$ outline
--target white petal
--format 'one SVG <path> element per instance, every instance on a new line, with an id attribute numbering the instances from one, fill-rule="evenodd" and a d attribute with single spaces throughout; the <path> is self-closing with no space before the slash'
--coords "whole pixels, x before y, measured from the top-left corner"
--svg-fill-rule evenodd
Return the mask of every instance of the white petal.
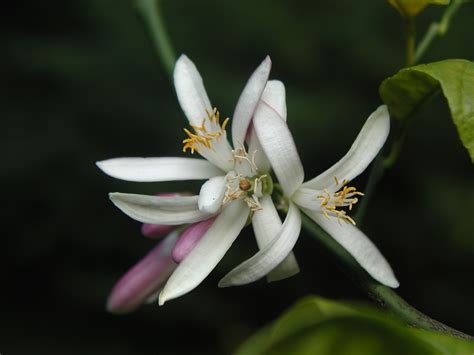
<path id="1" fill-rule="evenodd" d="M 321 190 L 330 186 L 335 186 L 333 182 L 335 176 L 341 181 L 345 180 L 350 181 L 362 173 L 375 157 L 384 144 L 388 136 L 390 125 L 390 120 L 388 111 L 386 106 L 382 105 L 370 115 L 349 151 L 345 156 L 330 168 L 315 178 L 304 183 L 305 187 Z"/>
<path id="2" fill-rule="evenodd" d="M 233 154 L 232 149 L 226 137 L 225 131 L 223 136 L 213 141 L 211 147 L 199 146 L 199 154 L 212 164 L 226 172 L 231 170 L 233 167 Z"/>
<path id="3" fill-rule="evenodd" d="M 191 124 L 200 126 L 203 119 L 207 117 L 207 112 L 212 112 L 212 107 L 209 99 L 203 84 L 203 81 L 194 63 L 185 55 L 181 55 L 177 61 L 174 70 L 174 83 L 179 103 L 186 116 Z"/>
<path id="4" fill-rule="evenodd" d="M 262 209 L 255 212 L 252 219 L 252 223 L 257 242 L 259 249 L 263 249 L 276 237 L 277 237 L 282 227 L 282 223 L 276 209 L 270 196 L 266 195 L 260 199 L 260 202 Z M 298 273 L 299 271 L 299 267 L 293 252 L 290 252 L 286 258 L 266 276 L 269 282 L 276 281 L 290 277 Z"/>
<path id="5" fill-rule="evenodd" d="M 351 224 L 342 222 L 340 225 L 336 219 L 328 219 L 320 213 L 314 211 L 303 209 L 306 214 L 323 229 L 328 233 L 353 256 L 356 261 L 376 280 L 389 287 L 396 288 L 400 285 L 394 274 L 392 269 L 386 260 L 377 248 L 367 237 L 363 232 Z"/>
<path id="6" fill-rule="evenodd" d="M 232 126 L 232 136 L 234 148 L 241 146 L 245 141 L 247 130 L 255 110 L 260 99 L 268 79 L 271 68 L 271 62 L 270 57 L 267 56 L 264 60 L 254 72 L 249 79 L 240 96 L 234 112 Z"/>
<path id="7" fill-rule="evenodd" d="M 306 188 L 300 187 L 294 194 L 292 198 L 293 202 L 295 202 L 300 207 L 318 211 L 321 211 L 321 199 L 318 199 L 318 196 L 322 195 L 325 192 Z"/>
<path id="8" fill-rule="evenodd" d="M 285 122 L 286 120 L 287 114 L 285 90 L 284 84 L 280 81 L 276 80 L 269 80 L 261 97 L 262 100 L 276 111 Z M 248 152 L 253 159 L 260 173 L 264 173 L 270 171 L 270 164 L 261 146 L 254 129 L 253 128 L 250 137 Z"/>
<path id="9" fill-rule="evenodd" d="M 271 107 L 279 114 L 281 118 L 285 121 L 287 120 L 286 92 L 284 84 L 278 80 L 271 80 L 267 82 L 261 98 L 261 100 Z"/>
<path id="10" fill-rule="evenodd" d="M 112 177 L 128 181 L 143 182 L 177 181 L 180 180 L 195 180 L 206 179 L 223 174 L 219 169 L 205 160 L 201 159 L 185 158 L 164 157 L 162 158 L 117 158 L 96 162 L 97 166 L 106 174 Z"/>
<path id="11" fill-rule="evenodd" d="M 176 225 L 197 222 L 209 218 L 211 214 L 203 212 L 198 209 L 198 196 L 177 196 L 167 197 L 118 193 L 110 193 L 110 198 L 117 207 L 130 217 L 138 221 L 145 223 L 159 224 Z"/>
<path id="12" fill-rule="evenodd" d="M 210 179 L 203 184 L 200 191 L 198 202 L 198 206 L 201 211 L 212 214 L 217 212 L 220 208 L 223 200 L 226 187 L 226 176 L 218 176 Z"/>
<path id="13" fill-rule="evenodd" d="M 219 283 L 219 287 L 224 287 L 247 284 L 255 281 L 266 275 L 284 260 L 293 248 L 298 238 L 301 228 L 301 218 L 299 210 L 294 204 L 290 202 L 290 208 L 284 223 L 280 232 L 276 237 L 261 250 L 252 257 L 238 266 L 226 275 Z"/>
<path id="14" fill-rule="evenodd" d="M 179 265 L 168 281 L 160 295 L 159 301 L 161 306 L 167 301 L 178 297 L 191 291 L 201 283 L 215 267 L 230 247 L 244 226 L 248 218 L 249 210 L 247 206 L 244 202 L 238 200 L 232 202 L 226 206 L 206 233 L 194 248 L 188 255 Z"/>
<path id="15" fill-rule="evenodd" d="M 292 136 L 286 124 L 276 111 L 263 102 L 258 105 L 254 118 L 254 127 L 261 145 L 286 195 L 290 197 L 302 183 L 304 179 L 304 171 Z"/>

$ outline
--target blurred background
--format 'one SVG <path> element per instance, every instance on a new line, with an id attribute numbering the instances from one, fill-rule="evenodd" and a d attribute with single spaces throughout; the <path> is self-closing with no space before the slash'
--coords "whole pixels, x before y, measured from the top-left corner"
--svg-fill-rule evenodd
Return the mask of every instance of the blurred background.
<path id="1" fill-rule="evenodd" d="M 257 329 L 266 324 L 304 295 L 316 294 L 335 299 L 368 300 L 337 267 L 317 242 L 303 232 L 295 249 L 302 270 L 296 277 L 269 285 L 263 281 L 239 288 L 219 289 L 216 283 L 226 272 L 257 251 L 250 227 L 245 231 L 209 278 L 196 290 L 159 308 L 155 303 L 127 316 L 113 316 L 104 311 L 107 296 L 118 278 L 156 243 L 140 236 L 140 224 L 128 218 L 111 204 L 106 193 L 114 191 L 154 194 L 169 191 L 196 191 L 200 185 L 184 183 L 139 184 L 115 180 L 99 172 L 94 161 L 120 156 L 184 156 L 180 149 L 186 122 L 175 97 L 174 90 L 155 53 L 147 32 L 131 0 L 17 1 L 4 6 L 1 23 L 0 90 L 2 218 L 2 288 L 0 304 L 0 354 L 227 354 Z M 289 125 L 295 137 L 308 179 L 327 168 L 346 153 L 367 116 L 379 105 L 378 84 L 403 66 L 404 46 L 399 15 L 384 1 L 356 2 L 345 0 L 330 4 L 322 1 L 162 1 L 162 9 L 177 53 L 186 53 L 198 66 L 213 104 L 226 116 L 231 115 L 240 92 L 252 71 L 268 53 L 274 62 L 271 76 L 286 83 Z M 416 307 L 435 318 L 468 333 L 474 333 L 474 289 L 472 285 L 474 246 L 474 196 L 473 169 L 467 153 L 460 143 L 445 103 L 437 96 L 414 121 L 397 165 L 384 177 L 371 204 L 363 228 L 391 263 L 401 283 L 399 293 Z M 462 7 L 445 38 L 436 42 L 423 61 L 427 62 L 449 58 L 473 59 L 472 32 L 473 2 Z M 444 9 L 432 6 L 418 18 L 420 34 Z M 367 173 L 353 182 L 363 191 Z"/>

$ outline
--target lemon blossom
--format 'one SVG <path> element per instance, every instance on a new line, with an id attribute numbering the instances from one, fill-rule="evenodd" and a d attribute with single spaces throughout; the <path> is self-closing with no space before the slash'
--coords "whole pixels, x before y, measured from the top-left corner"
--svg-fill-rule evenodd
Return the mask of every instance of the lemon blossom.
<path id="1" fill-rule="evenodd" d="M 204 159 L 176 157 L 148 158 L 119 158 L 97 162 L 98 167 L 109 176 L 129 181 L 150 182 L 185 180 L 206 180 L 197 196 L 156 196 L 116 193 L 111 193 L 110 198 L 117 207 L 132 218 L 144 223 L 164 225 L 179 225 L 199 222 L 214 217 L 212 224 L 203 236 L 192 242 L 192 248 L 180 262 L 167 281 L 159 297 L 160 304 L 189 292 L 201 283 L 219 262 L 246 224 L 249 217 L 253 216 L 253 223 L 258 245 L 263 249 L 277 234 L 280 229 L 262 227 L 262 220 L 275 213 L 274 207 L 267 209 L 273 184 L 269 172 L 270 166 L 250 125 L 257 105 L 263 102 L 277 112 L 279 117 L 286 117 L 284 85 L 278 81 L 268 81 L 271 65 L 269 56 L 264 60 L 251 76 L 242 92 L 234 112 L 232 126 L 232 147 L 227 138 L 226 128 L 230 119 L 221 120 L 218 110 L 212 107 L 201 77 L 194 64 L 187 56 L 183 55 L 177 61 L 174 71 L 174 82 L 179 103 L 192 128 L 184 130 L 186 135 L 183 144 L 183 151 L 200 154 Z M 294 255 L 290 252 L 268 271 L 270 281 L 286 278 L 299 271 Z M 246 136 L 250 136 L 249 148 L 245 147 Z"/>
<path id="2" fill-rule="evenodd" d="M 293 248 L 299 235 L 301 226 L 300 210 L 308 216 L 331 236 L 354 257 L 357 262 L 376 280 L 389 287 L 396 288 L 399 284 L 389 264 L 374 244 L 355 226 L 355 222 L 348 214 L 362 193 L 348 185 L 350 181 L 363 172 L 380 150 L 385 142 L 389 132 L 389 114 L 386 106 L 380 106 L 370 115 L 349 151 L 344 157 L 327 170 L 309 181 L 304 182 L 304 171 L 292 136 L 285 122 L 275 109 L 261 101 L 256 110 L 253 120 L 254 130 L 289 202 L 288 214 L 278 235 L 256 254 L 227 274 L 218 285 L 222 287 L 250 283 L 260 278 L 279 263 Z M 271 208 L 272 204 L 268 201 L 263 208 Z M 267 221 L 267 226 L 272 229 L 272 221 Z"/>

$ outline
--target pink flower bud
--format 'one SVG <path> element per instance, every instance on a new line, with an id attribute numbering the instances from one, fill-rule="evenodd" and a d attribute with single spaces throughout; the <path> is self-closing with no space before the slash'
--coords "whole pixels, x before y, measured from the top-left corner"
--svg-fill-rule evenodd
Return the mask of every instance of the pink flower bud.
<path id="1" fill-rule="evenodd" d="M 182 233 L 175 245 L 173 249 L 171 254 L 173 259 L 176 263 L 180 263 L 189 253 L 195 246 L 208 230 L 211 226 L 215 219 L 215 217 L 202 221 L 191 225 Z"/>
<path id="2" fill-rule="evenodd" d="M 147 301 L 150 297 L 161 289 L 177 265 L 172 259 L 171 255 L 171 251 L 176 242 L 178 235 L 177 233 L 172 233 L 162 241 L 143 258 L 128 271 L 117 283 L 114 287 L 107 301 L 107 310 L 112 313 L 121 314 L 128 313 L 134 310 Z"/>

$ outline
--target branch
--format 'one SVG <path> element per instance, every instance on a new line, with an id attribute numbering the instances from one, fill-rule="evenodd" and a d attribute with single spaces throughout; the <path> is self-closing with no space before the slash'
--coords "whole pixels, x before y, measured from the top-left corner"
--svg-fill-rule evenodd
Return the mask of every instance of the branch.
<path id="1" fill-rule="evenodd" d="M 447 7 L 442 16 L 439 22 L 433 22 L 429 27 L 427 31 L 416 49 L 414 57 L 414 65 L 419 61 L 430 46 L 436 37 L 440 37 L 444 35 L 447 31 L 449 27 L 452 18 L 459 9 L 467 0 L 453 0 L 451 4 Z"/>
<path id="2" fill-rule="evenodd" d="M 161 11 L 159 5 L 159 0 L 136 0 L 136 6 L 139 13 L 143 19 L 150 34 L 157 53 L 161 60 L 163 66 L 170 78 L 172 78 L 173 69 L 176 61 L 176 56 L 167 32 L 161 15 Z"/>

